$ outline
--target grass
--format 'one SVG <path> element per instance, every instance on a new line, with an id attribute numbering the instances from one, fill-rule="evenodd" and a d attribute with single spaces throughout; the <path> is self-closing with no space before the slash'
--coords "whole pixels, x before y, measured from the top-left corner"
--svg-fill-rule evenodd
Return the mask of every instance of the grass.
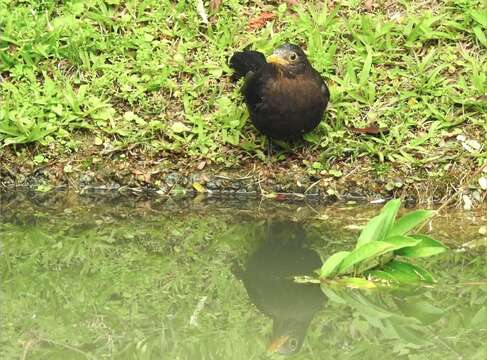
<path id="1" fill-rule="evenodd" d="M 262 2 L 223 1 L 219 8 L 209 12 L 209 24 L 204 23 L 194 2 L 97 0 L 83 1 L 6 1 L 0 5 L 0 73 L 1 79 L 0 141 L 3 151 L 10 151 L 18 162 L 39 166 L 55 159 L 67 159 L 88 149 L 109 158 L 116 151 L 138 150 L 144 158 L 161 158 L 172 164 L 184 163 L 191 167 L 202 161 L 224 167 L 239 167 L 252 162 L 265 163 L 265 139 L 251 125 L 237 85 L 231 83 L 227 60 L 232 53 L 249 45 L 267 54 L 285 41 L 303 45 L 312 63 L 329 84 L 332 96 L 330 106 L 319 128 L 306 136 L 308 145 L 305 151 L 297 154 L 293 161 L 310 174 L 327 173 L 340 177 L 340 164 L 359 162 L 368 163 L 375 174 L 387 173 L 397 167 L 413 175 L 416 169 L 425 169 L 431 176 L 447 176 L 450 167 L 473 172 L 486 162 L 483 138 L 486 130 L 487 13 L 481 0 L 365 2 L 354 0 L 335 2 L 303 2 L 294 6 L 266 4 Z M 389 130 L 388 134 L 375 137 L 353 134 L 349 128 L 367 126 L 372 123 Z M 249 20 L 258 18 L 263 12 L 271 12 L 275 17 L 258 29 L 248 29 Z M 279 154 L 274 161 L 283 161 L 289 154 Z M 291 145 L 292 152 L 303 145 Z"/>

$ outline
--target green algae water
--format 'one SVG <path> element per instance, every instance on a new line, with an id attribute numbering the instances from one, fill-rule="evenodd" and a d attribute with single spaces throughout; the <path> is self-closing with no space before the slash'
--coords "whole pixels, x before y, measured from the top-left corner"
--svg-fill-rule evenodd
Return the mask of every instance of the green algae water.
<path id="1" fill-rule="evenodd" d="M 267 359 L 290 355 L 297 359 L 485 359 L 487 334 L 485 237 L 479 231 L 485 223 L 484 212 L 449 211 L 431 221 L 423 230 L 450 246 L 448 252 L 418 262 L 436 276 L 435 286 L 366 290 L 321 288 L 317 285 L 295 283 L 292 276 L 312 274 L 330 254 L 353 247 L 362 225 L 380 211 L 380 206 L 337 203 L 325 206 L 315 204 L 241 200 L 185 199 L 132 200 L 108 195 L 78 197 L 67 194 L 3 194 L 1 205 L 1 305 L 0 358 L 7 359 Z"/>

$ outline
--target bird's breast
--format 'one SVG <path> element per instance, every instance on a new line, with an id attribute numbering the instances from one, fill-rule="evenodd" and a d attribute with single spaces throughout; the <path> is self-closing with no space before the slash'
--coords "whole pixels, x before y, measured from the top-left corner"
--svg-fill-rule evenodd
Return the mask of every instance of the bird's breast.
<path id="1" fill-rule="evenodd" d="M 292 78 L 280 77 L 269 81 L 266 97 L 266 101 L 268 101 L 282 112 L 300 112 L 309 110 L 311 108 L 323 108 L 326 104 L 321 88 L 322 82 L 318 83 L 312 79 L 307 79 L 303 77 L 296 77 Z"/>
<path id="2" fill-rule="evenodd" d="M 281 73 L 270 72 L 266 74 L 258 74 L 251 78 L 248 85 L 245 89 L 245 95 L 250 114 L 251 121 L 259 131 L 268 136 L 282 139 L 295 137 L 306 133 L 314 129 L 322 119 L 328 100 L 328 92 L 323 90 L 324 83 L 320 76 L 312 72 L 306 72 L 292 78 Z"/>

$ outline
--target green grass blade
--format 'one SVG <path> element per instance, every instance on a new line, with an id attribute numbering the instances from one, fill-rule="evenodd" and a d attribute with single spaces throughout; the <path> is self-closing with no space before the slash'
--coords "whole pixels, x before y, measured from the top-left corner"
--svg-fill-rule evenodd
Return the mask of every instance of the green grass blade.
<path id="1" fill-rule="evenodd" d="M 485 33 L 480 26 L 477 26 L 473 28 L 473 31 L 480 43 L 486 47 L 487 47 L 487 39 Z"/>
<path id="2" fill-rule="evenodd" d="M 362 70 L 360 74 L 359 83 L 360 86 L 364 86 L 368 81 L 369 79 L 372 62 L 372 51 L 367 45 L 367 56 L 364 62 L 364 64 Z"/>
<path id="3" fill-rule="evenodd" d="M 477 10 L 471 9 L 469 12 L 469 14 L 474 20 L 485 28 L 486 26 L 487 28 L 487 12 L 486 14 L 485 10 Z"/>

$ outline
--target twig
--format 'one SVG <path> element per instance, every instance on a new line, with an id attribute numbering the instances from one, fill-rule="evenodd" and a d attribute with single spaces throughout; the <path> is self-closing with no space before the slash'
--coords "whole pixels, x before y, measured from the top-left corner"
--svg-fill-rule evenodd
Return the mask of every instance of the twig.
<path id="1" fill-rule="evenodd" d="M 320 179 L 318 180 L 309 186 L 304 192 L 304 194 L 308 194 L 306 193 L 319 183 L 322 179 Z"/>
<path id="2" fill-rule="evenodd" d="M 197 0 L 197 11 L 201 18 L 203 23 L 207 24 L 209 23 L 208 18 L 208 16 L 205 9 L 204 4 L 202 0 Z"/>
<path id="3" fill-rule="evenodd" d="M 226 180 L 230 180 L 235 181 L 248 179 L 254 177 L 249 175 L 241 177 L 233 178 L 222 175 L 215 175 L 216 178 L 218 178 Z"/>
<path id="4" fill-rule="evenodd" d="M 193 328 L 198 327 L 198 321 L 197 319 L 200 312 L 201 312 L 205 305 L 208 297 L 207 296 L 203 296 L 199 301 L 194 310 L 193 313 L 190 318 L 189 325 L 189 326 Z"/>

